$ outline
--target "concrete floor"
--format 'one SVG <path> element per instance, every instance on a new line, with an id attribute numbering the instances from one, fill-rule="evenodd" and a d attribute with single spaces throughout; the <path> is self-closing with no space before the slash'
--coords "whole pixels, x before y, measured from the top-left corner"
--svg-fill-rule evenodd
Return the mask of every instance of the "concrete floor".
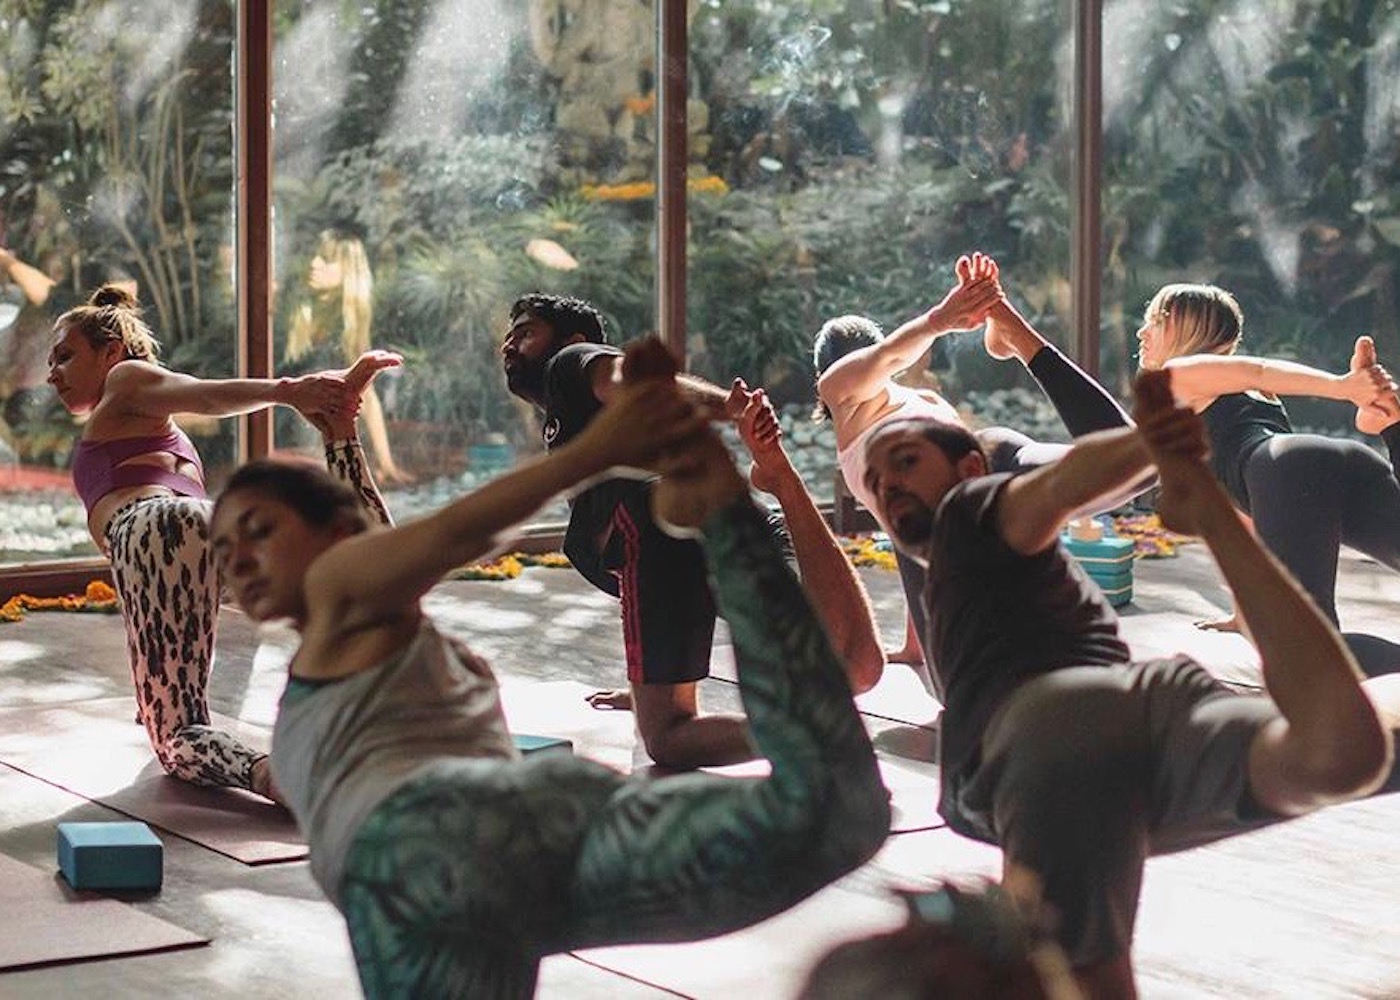
<path id="1" fill-rule="evenodd" d="M 1400 795 L 1350 805 L 1231 842 L 1151 862 L 1145 884 L 1136 953 L 1144 996 L 1400 997 L 1400 851 Z M 544 962 L 539 995 L 546 998 L 720 997 L 742 989 L 751 1000 L 791 997 L 814 958 L 836 941 L 896 925 L 902 914 L 888 887 L 929 884 L 943 877 L 995 874 L 997 852 L 959 837 L 931 821 L 936 774 L 929 758 L 936 707 L 906 669 L 896 666 L 861 702 L 909 831 L 894 835 L 874 862 L 786 914 L 738 934 L 696 944 L 613 948 L 551 958 Z M 203 999 L 356 996 L 357 986 L 342 923 L 313 885 L 304 862 L 249 867 L 174 836 L 166 836 L 165 884 L 157 896 L 130 904 L 212 940 L 201 948 L 0 973 L 0 998 L 199 996 Z M 582 692 L 620 680 L 621 644 L 614 605 L 566 570 L 531 569 L 514 582 L 443 584 L 429 597 L 432 613 L 489 657 L 506 685 L 508 711 L 517 728 L 537 731 L 543 719 L 567 726 L 580 745 L 619 766 L 639 762 L 627 714 L 594 712 L 581 705 Z M 48 613 L 0 627 L 0 709 L 84 702 L 129 692 L 120 623 L 110 617 Z M 1144 655 L 1186 648 L 1231 680 L 1257 684 L 1255 657 L 1241 638 L 1198 633 L 1190 622 L 1225 608 L 1225 595 L 1201 545 L 1185 547 L 1180 558 L 1138 563 L 1135 605 L 1125 611 L 1125 632 Z M 0 765 L 0 853 L 48 870 L 54 868 L 54 826 L 60 820 L 118 819 L 119 813 Z M 266 726 L 280 689 L 287 636 L 259 634 L 235 610 L 225 613 L 213 696 L 216 710 Z M 1400 578 L 1350 557 L 1344 563 L 1340 598 L 1350 626 L 1400 640 Z M 902 626 L 896 573 L 862 569 L 891 642 Z M 724 633 L 717 639 L 716 675 L 701 692 L 706 705 L 724 709 L 737 704 Z M 0 936 L 7 921 L 24 920 L 23 912 L 2 912 Z"/>

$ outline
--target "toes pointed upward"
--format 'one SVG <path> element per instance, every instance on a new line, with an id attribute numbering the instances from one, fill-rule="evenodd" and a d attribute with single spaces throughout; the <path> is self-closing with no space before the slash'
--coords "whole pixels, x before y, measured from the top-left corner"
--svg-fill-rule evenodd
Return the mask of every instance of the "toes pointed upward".
<path id="1" fill-rule="evenodd" d="M 1162 370 L 1144 370 L 1138 376 L 1135 382 L 1135 393 L 1138 411 L 1145 413 L 1152 413 L 1171 408 L 1174 404 L 1169 372 Z"/>
<path id="2" fill-rule="evenodd" d="M 622 370 L 624 380 L 628 382 L 649 379 L 673 378 L 678 369 L 674 356 L 659 338 L 651 336 L 633 342 L 625 348 Z"/>
<path id="3" fill-rule="evenodd" d="M 1376 348 L 1372 337 L 1365 335 L 1357 337 L 1350 365 L 1350 369 L 1354 371 L 1363 368 L 1372 366 L 1378 363 Z"/>

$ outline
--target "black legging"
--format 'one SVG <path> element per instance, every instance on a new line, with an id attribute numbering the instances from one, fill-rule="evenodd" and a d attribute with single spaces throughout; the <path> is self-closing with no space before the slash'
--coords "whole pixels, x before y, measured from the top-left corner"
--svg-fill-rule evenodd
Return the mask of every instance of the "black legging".
<path id="1" fill-rule="evenodd" d="M 1034 355 L 1027 368 L 1055 409 L 1062 422 L 1074 438 L 1099 431 L 1131 426 L 1132 422 L 1125 410 L 1103 387 L 1052 345 L 1047 344 Z M 1039 442 L 1018 431 L 1004 427 L 992 427 L 977 432 L 977 436 L 987 453 L 990 472 L 1019 472 L 1043 466 L 1060 459 L 1070 448 L 1070 444 Z M 927 620 L 922 598 L 925 582 L 925 569 L 896 548 L 896 558 L 907 603 L 921 644 L 925 641 Z M 1149 487 L 1154 480 L 1149 477 L 1112 501 L 1110 509 Z M 929 673 L 936 686 L 936 674 L 931 668 Z"/>
<path id="2" fill-rule="evenodd" d="M 1392 425 L 1382 435 L 1391 457 L 1390 464 L 1365 443 L 1302 433 L 1277 434 L 1260 444 L 1245 459 L 1244 477 L 1256 532 L 1263 543 L 1288 568 L 1334 625 L 1338 623 L 1335 595 L 1339 548 L 1342 543 L 1400 572 L 1400 485 L 1394 465 L 1400 453 L 1400 425 Z M 1366 674 L 1376 675 L 1400 670 L 1400 645 L 1365 633 L 1343 633 Z"/>

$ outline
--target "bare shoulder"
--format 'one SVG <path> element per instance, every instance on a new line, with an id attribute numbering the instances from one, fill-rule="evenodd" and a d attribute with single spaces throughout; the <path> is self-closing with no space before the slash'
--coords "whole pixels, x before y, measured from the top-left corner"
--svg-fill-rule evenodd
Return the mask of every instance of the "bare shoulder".
<path id="1" fill-rule="evenodd" d="M 296 676 L 316 680 L 330 680 L 348 677 L 380 665 L 406 650 L 422 626 L 422 612 L 416 602 L 396 615 L 370 618 L 359 618 L 355 608 L 339 601 L 323 601 L 316 605 L 311 599 L 311 588 L 308 580 L 308 616 L 293 663 L 293 672 Z"/>
<path id="2" fill-rule="evenodd" d="M 128 391 L 149 385 L 169 374 L 168 370 L 151 362 L 135 359 L 129 359 L 120 362 L 113 366 L 106 377 L 105 392 Z"/>

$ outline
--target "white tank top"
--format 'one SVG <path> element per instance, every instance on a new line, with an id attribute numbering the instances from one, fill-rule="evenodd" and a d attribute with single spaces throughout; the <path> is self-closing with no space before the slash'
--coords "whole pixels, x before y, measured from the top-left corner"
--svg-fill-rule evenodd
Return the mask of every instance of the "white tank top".
<path id="1" fill-rule="evenodd" d="M 874 498 L 866 488 L 864 479 L 867 466 L 865 454 L 866 444 L 875 431 L 892 420 L 910 418 L 930 418 L 963 427 L 963 421 L 955 408 L 945 400 L 934 403 L 914 389 L 891 382 L 886 390 L 891 404 L 896 408 L 869 426 L 837 453 L 838 462 L 849 492 L 879 520 Z"/>
<path id="2" fill-rule="evenodd" d="M 309 842 L 311 874 L 336 905 L 346 857 L 357 831 L 373 809 L 426 765 L 446 758 L 518 759 L 500 705 L 498 686 L 487 665 L 462 645 L 441 635 L 426 616 L 419 630 L 402 651 L 380 665 L 337 680 L 321 683 L 293 678 L 283 696 L 273 734 L 272 774 Z"/>

